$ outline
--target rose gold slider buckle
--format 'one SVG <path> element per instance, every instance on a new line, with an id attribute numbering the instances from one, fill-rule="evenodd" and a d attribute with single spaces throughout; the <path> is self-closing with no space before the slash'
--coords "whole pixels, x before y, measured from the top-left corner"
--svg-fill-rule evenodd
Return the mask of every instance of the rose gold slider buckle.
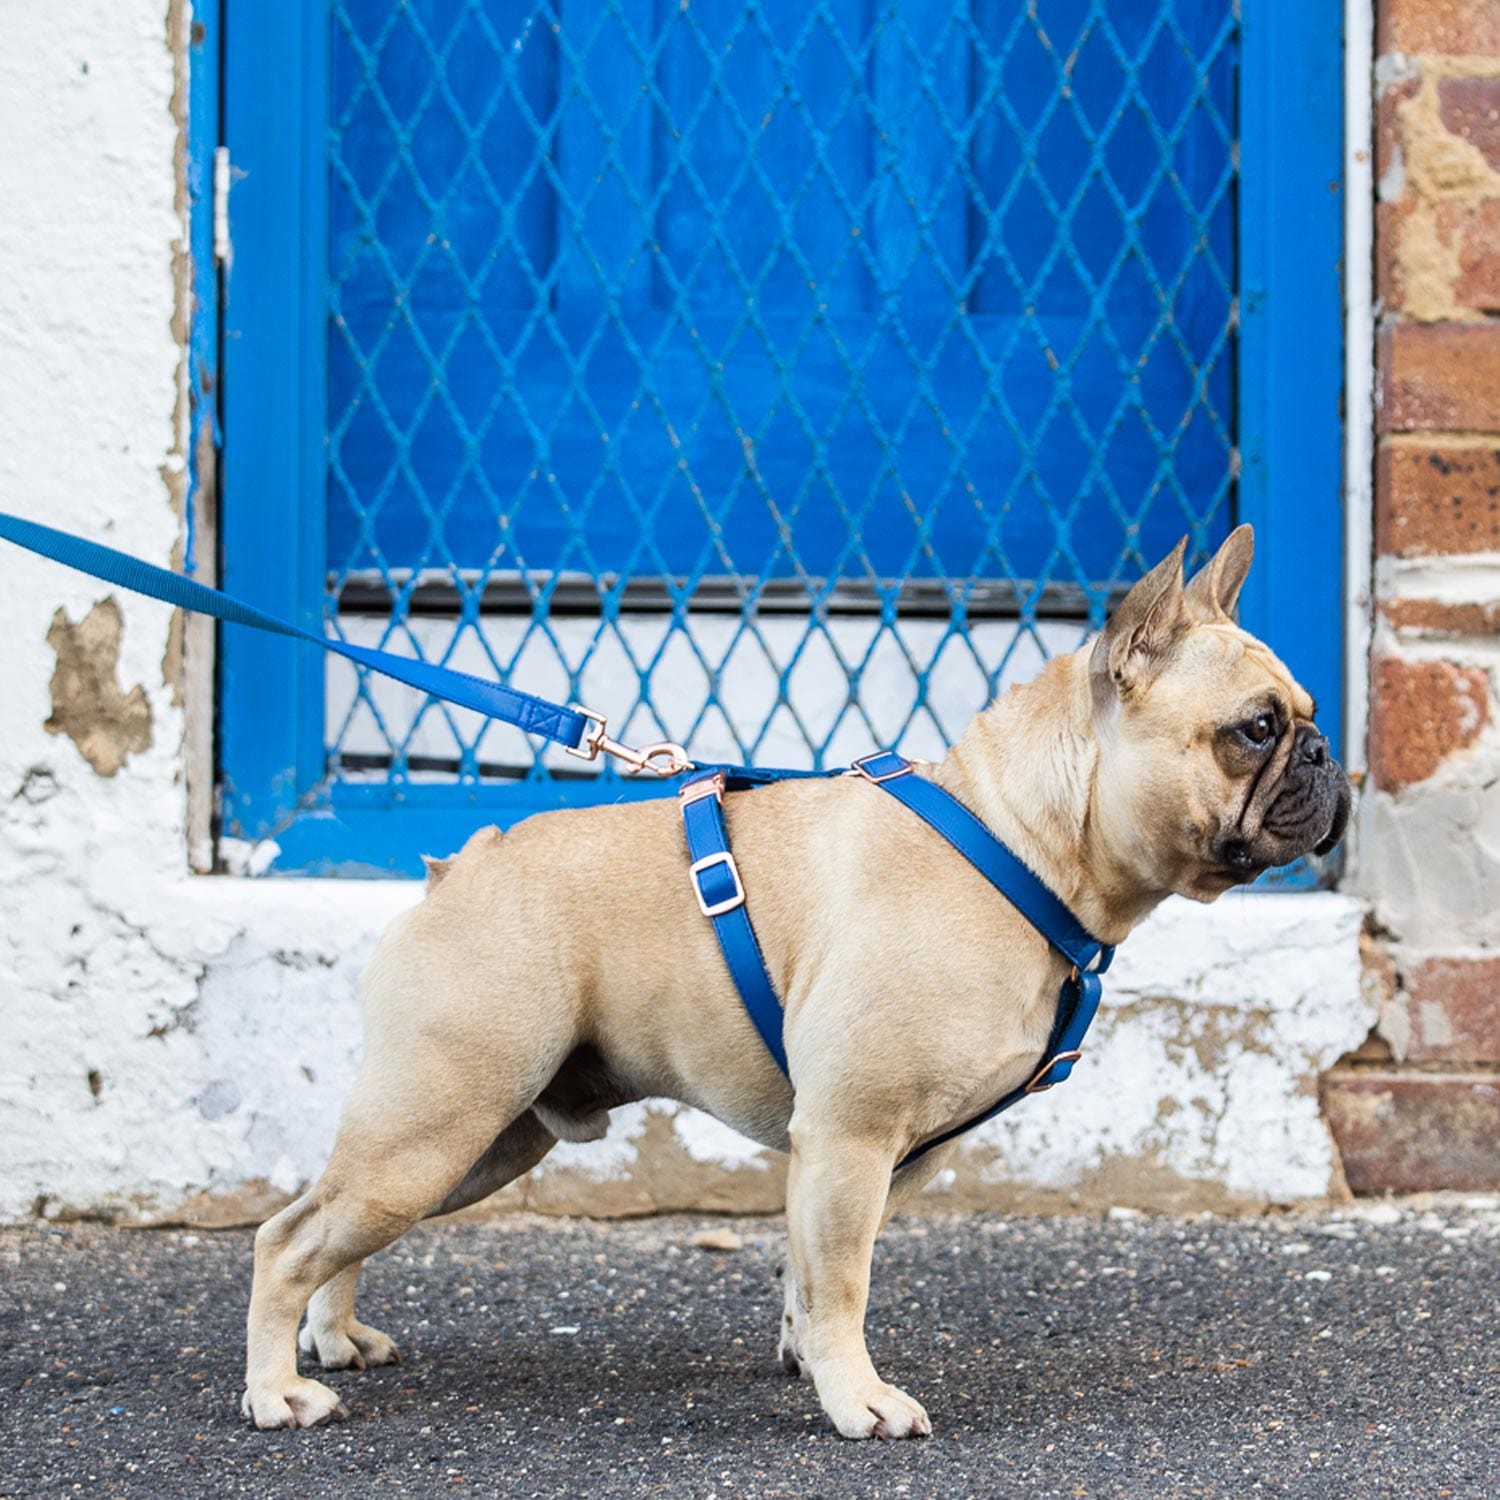
<path id="1" fill-rule="evenodd" d="M 1025 1088 L 1026 1094 L 1034 1094 L 1047 1091 L 1055 1086 L 1051 1083 L 1045 1083 L 1041 1081 L 1057 1064 L 1065 1062 L 1077 1062 L 1083 1054 L 1078 1049 L 1056 1053 L 1037 1072 Z"/>
<path id="2" fill-rule="evenodd" d="M 721 803 L 726 789 L 724 773 L 720 771 L 708 777 L 686 783 L 677 791 L 680 802 L 685 806 L 710 796 Z"/>
<path id="3" fill-rule="evenodd" d="M 715 918 L 743 906 L 746 899 L 743 883 L 732 852 L 724 850 L 709 855 L 693 863 L 690 867 L 690 879 L 701 911 L 706 917 Z M 723 865 L 732 880 L 732 894 L 715 903 L 709 903 L 705 898 L 700 877 L 704 872 Z"/>
<path id="4" fill-rule="evenodd" d="M 854 760 L 846 774 L 858 776 L 876 785 L 911 773 L 913 764 L 909 761 L 904 761 L 893 769 L 877 774 L 869 769 L 870 763 L 889 757 L 895 757 L 895 751 L 876 751 L 868 755 Z"/>

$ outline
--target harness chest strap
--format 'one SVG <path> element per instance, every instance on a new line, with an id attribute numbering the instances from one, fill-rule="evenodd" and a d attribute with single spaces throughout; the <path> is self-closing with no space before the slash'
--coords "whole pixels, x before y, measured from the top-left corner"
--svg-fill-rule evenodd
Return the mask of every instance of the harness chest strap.
<path id="1" fill-rule="evenodd" d="M 957 800 L 930 781 L 912 774 L 912 764 L 894 752 L 882 751 L 854 763 L 853 771 L 898 799 L 969 860 L 1073 966 L 1062 988 L 1043 1062 L 1032 1078 L 977 1116 L 923 1143 L 898 1164 L 898 1171 L 932 1150 L 1008 1109 L 1030 1094 L 1043 1092 L 1068 1078 L 1099 1004 L 1102 974 L 1113 957 L 1113 948 L 1097 941 L 1046 885 Z M 789 1073 L 783 1038 L 783 1013 L 749 917 L 744 886 L 730 846 L 721 803 L 726 790 L 763 784 L 772 777 L 753 777 L 714 768 L 691 775 L 678 791 L 691 858 L 690 877 L 699 907 L 712 924 L 727 965 L 752 1022 L 783 1074 Z"/>

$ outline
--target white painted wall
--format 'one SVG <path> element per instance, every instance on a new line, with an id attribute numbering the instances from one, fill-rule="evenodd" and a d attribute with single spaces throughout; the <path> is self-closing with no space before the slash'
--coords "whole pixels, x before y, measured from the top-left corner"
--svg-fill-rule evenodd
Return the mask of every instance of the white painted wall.
<path id="1" fill-rule="evenodd" d="M 232 1194 L 257 1180 L 289 1192 L 319 1169 L 357 1053 L 356 972 L 386 919 L 420 893 L 410 885 L 192 878 L 187 867 L 182 714 L 163 678 L 168 611 L 123 595 L 122 686 L 144 685 L 153 708 L 153 745 L 111 780 L 95 775 L 69 740 L 45 733 L 54 657 L 45 640 L 55 609 L 80 619 L 105 590 L 33 558 L 5 555 L 0 580 L 6 634 L 0 684 L 0 1220 L 78 1210 L 149 1216 L 204 1192 Z M 6 5 L 0 77 L 0 506 L 79 530 L 162 563 L 178 531 L 162 472 L 179 462 L 173 412 L 179 353 L 172 338 L 173 142 L 165 0 L 75 0 L 65 27 L 45 5 Z M 1122 1161 L 1254 1201 L 1323 1195 L 1334 1175 L 1328 1136 L 1317 1114 L 1315 1077 L 1370 1026 L 1358 986 L 1358 905 L 1343 896 L 1240 896 L 1211 910 L 1171 905 L 1120 956 L 1092 1053 L 1067 1089 L 982 1131 L 970 1161 L 1001 1202 L 1014 1185 L 1067 1189 Z M 580 1180 L 632 1171 L 644 1106 L 599 1146 L 560 1149 L 544 1168 L 581 1167 Z M 743 1144 L 686 1112 L 673 1127 L 696 1160 L 745 1161 Z"/>

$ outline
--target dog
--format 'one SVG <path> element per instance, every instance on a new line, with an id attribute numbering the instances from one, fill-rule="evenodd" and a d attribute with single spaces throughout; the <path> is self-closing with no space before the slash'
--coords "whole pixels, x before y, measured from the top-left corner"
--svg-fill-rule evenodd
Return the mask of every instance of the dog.
<path id="1" fill-rule="evenodd" d="M 392 922 L 364 973 L 365 1055 L 322 1178 L 257 1232 L 243 1411 L 259 1428 L 312 1426 L 346 1414 L 331 1388 L 297 1374 L 297 1345 L 327 1368 L 370 1367 L 398 1360 L 393 1341 L 354 1317 L 360 1263 L 420 1221 L 481 1200 L 536 1165 L 556 1142 L 601 1138 L 614 1106 L 657 1095 L 685 1102 L 790 1158 L 787 1188 L 789 1255 L 779 1352 L 784 1367 L 810 1377 L 831 1423 L 847 1438 L 923 1436 L 932 1430 L 922 1405 L 876 1373 L 863 1337 L 873 1243 L 888 1216 L 945 1167 L 951 1142 L 897 1171 L 908 1151 L 979 1112 L 1033 1073 L 1047 1042 L 1067 963 L 972 866 L 903 807 L 855 777 L 785 781 L 726 799 L 726 814 L 769 972 L 783 1004 L 790 1082 L 775 1065 L 746 1013 L 689 883 L 682 820 L 671 800 L 551 812 L 475 834 L 453 860 L 431 861 L 425 900 Z M 1231 618 L 1254 552 L 1251 528 L 1240 526 L 1186 587 L 1182 543 L 1133 587 L 1093 644 L 1059 658 L 976 716 L 942 762 L 918 769 L 968 806 L 1059 896 L 1097 939 L 1116 945 L 1169 893 L 1208 902 L 1268 869 L 1335 846 L 1349 818 L 1350 784 L 1314 724 L 1314 703 L 1277 657 Z"/>

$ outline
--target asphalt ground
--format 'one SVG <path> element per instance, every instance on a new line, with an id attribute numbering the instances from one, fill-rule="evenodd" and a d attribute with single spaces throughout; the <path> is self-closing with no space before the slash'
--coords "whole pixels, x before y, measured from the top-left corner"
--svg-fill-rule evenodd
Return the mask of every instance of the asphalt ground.
<path id="1" fill-rule="evenodd" d="M 351 1409 L 349 1421 L 315 1431 L 256 1433 L 239 1418 L 244 1307 L 251 1273 L 249 1233 L 192 1234 L 79 1226 L 0 1231 L 0 1494 L 169 1497 L 210 1495 L 805 1496 L 1243 1497 L 1248 1495 L 1478 1497 L 1500 1496 L 1500 1200 L 1472 1200 L 1247 1220 L 974 1217 L 899 1221 L 880 1242 L 869 1319 L 871 1353 L 883 1374 L 927 1404 L 935 1436 L 906 1443 L 848 1443 L 825 1423 L 810 1385 L 786 1378 L 775 1363 L 779 1226 L 765 1221 L 669 1219 L 612 1224 L 532 1219 L 425 1227 L 374 1261 L 361 1288 L 361 1316 L 395 1336 L 406 1357 L 401 1367 L 326 1375 Z M 694 1247 L 698 1232 L 729 1228 L 744 1240 L 734 1252 Z"/>

